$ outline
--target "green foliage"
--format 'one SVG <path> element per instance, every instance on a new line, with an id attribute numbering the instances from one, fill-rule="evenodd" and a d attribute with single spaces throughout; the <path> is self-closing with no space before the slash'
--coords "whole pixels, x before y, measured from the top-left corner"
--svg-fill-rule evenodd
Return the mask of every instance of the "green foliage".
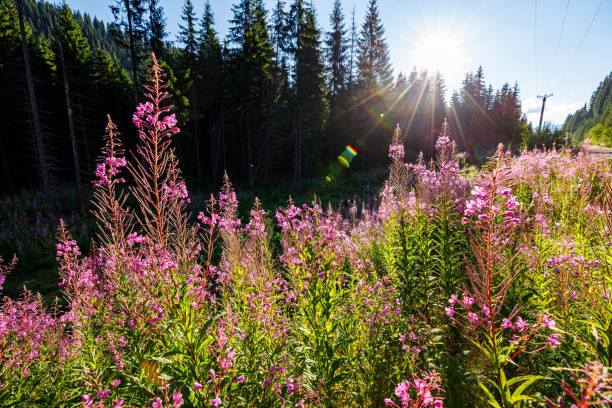
<path id="1" fill-rule="evenodd" d="M 434 255 L 433 226 L 428 217 L 423 214 L 410 215 L 403 211 L 401 211 L 392 215 L 391 220 L 387 223 L 385 235 L 387 239 L 385 243 L 385 251 L 387 267 L 396 281 L 404 304 L 403 310 L 410 315 L 420 311 L 425 313 L 425 318 L 430 321 L 433 304 L 434 283 L 435 279 L 434 270 Z"/>
<path id="2" fill-rule="evenodd" d="M 359 69 L 358 81 L 361 87 L 369 91 L 379 89 L 392 82 L 392 69 L 390 61 L 388 46 L 385 37 L 385 31 L 379 16 L 378 5 L 376 0 L 370 0 L 367 9 L 365 19 L 362 25 L 358 42 L 358 50 L 357 65 Z"/>
<path id="3" fill-rule="evenodd" d="M 604 144 L 605 146 L 612 147 L 612 126 L 606 126 L 601 123 L 599 123 L 589 130 L 585 137 L 591 139 L 592 143 L 597 144 Z"/>
<path id="4" fill-rule="evenodd" d="M 563 126 L 563 131 L 571 133 L 572 139 L 575 143 L 581 143 L 585 138 L 589 138 L 598 143 L 604 143 L 610 146 L 612 142 L 609 129 L 612 125 L 612 73 L 605 77 L 593 93 L 588 106 L 586 105 L 572 114 L 568 115 Z"/>
<path id="5" fill-rule="evenodd" d="M 343 400 L 344 391 L 339 385 L 347 379 L 350 374 L 356 351 L 355 342 L 356 316 L 347 316 L 346 304 L 352 292 L 350 286 L 342 283 L 351 280 L 347 270 L 343 267 L 343 261 L 332 245 L 319 246 L 317 242 L 324 241 L 324 236 L 315 235 L 311 239 L 302 243 L 296 242 L 297 255 L 300 261 L 289 269 L 289 274 L 299 296 L 295 307 L 296 337 L 293 347 L 299 356 L 298 361 L 311 390 L 320 390 L 322 398 L 332 403 L 336 400 Z"/>
<path id="6" fill-rule="evenodd" d="M 552 146 L 561 147 L 567 144 L 568 142 L 566 134 L 562 129 L 556 128 L 549 122 L 545 122 L 543 125 L 541 130 L 536 129 L 532 132 L 531 129 L 523 131 L 521 135 L 522 137 L 522 142 L 521 147 L 524 149 L 530 150 L 534 148 L 552 148 Z"/>

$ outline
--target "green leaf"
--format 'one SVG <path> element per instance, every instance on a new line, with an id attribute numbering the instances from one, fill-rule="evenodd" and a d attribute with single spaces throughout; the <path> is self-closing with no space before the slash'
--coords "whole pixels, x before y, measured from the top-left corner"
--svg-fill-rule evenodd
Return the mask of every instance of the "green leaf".
<path id="1" fill-rule="evenodd" d="M 480 381 L 478 381 L 478 383 L 479 387 L 483 390 L 489 399 L 488 401 L 489 405 L 495 408 L 502 408 L 500 404 L 498 403 L 493 395 L 489 389 Z"/>
<path id="2" fill-rule="evenodd" d="M 515 402 L 521 400 L 534 400 L 535 398 L 531 396 L 521 394 L 525 391 L 525 389 L 535 382 L 539 380 L 545 378 L 541 376 L 534 376 L 528 375 L 526 376 L 515 377 L 507 382 L 511 385 L 518 382 L 522 382 L 514 391 L 511 398 L 511 402 Z"/>

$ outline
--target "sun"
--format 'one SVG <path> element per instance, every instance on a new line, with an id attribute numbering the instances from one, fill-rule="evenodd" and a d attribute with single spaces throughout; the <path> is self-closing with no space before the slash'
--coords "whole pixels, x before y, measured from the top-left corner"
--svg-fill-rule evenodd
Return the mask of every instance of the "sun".
<path id="1" fill-rule="evenodd" d="M 447 81 L 454 82 L 465 74 L 469 68 L 469 64 L 468 51 L 465 36 L 461 32 L 445 29 L 440 29 L 429 31 L 416 37 L 409 53 L 409 59 L 408 63 L 420 70 L 426 70 L 431 73 L 439 72 L 442 73 Z"/>

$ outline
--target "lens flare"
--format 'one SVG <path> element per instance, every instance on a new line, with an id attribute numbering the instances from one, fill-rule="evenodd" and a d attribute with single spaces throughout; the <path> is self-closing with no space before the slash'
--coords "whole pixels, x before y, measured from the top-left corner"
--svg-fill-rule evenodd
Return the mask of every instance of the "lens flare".
<path id="1" fill-rule="evenodd" d="M 347 145 L 345 149 L 352 157 L 354 157 L 358 154 L 356 150 L 350 145 Z"/>
<path id="2" fill-rule="evenodd" d="M 344 157 L 344 152 L 339 156 L 338 155 L 337 159 L 340 163 L 340 164 L 346 168 L 349 168 L 350 166 L 350 162 L 348 161 L 353 159 L 351 158 L 348 159 Z"/>
<path id="3" fill-rule="evenodd" d="M 351 145 L 347 145 L 342 153 L 337 157 L 337 161 L 345 168 L 349 168 L 352 161 L 358 154 L 357 150 L 353 147 Z M 332 163 L 330 165 L 328 174 L 325 177 L 325 181 L 332 182 L 335 178 L 343 169 L 337 164 Z"/>

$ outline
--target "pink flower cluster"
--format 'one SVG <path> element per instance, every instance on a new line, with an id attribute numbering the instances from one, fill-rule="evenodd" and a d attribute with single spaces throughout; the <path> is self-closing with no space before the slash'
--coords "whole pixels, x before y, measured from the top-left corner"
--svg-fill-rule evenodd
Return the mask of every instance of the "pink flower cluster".
<path id="1" fill-rule="evenodd" d="M 385 405 L 400 408 L 417 408 L 424 407 L 443 408 L 443 397 L 435 396 L 431 392 L 442 392 L 440 377 L 435 370 L 430 373 L 424 373 L 421 378 L 414 376 L 412 381 L 404 381 L 397 385 L 395 389 L 395 394 L 399 399 L 401 405 L 397 405 L 391 398 L 384 399 Z M 411 389 L 414 389 L 413 395 L 411 395 Z"/>
<path id="2" fill-rule="evenodd" d="M 492 193 L 489 188 L 477 185 L 472 188 L 470 200 L 467 201 L 465 206 L 463 222 L 468 224 L 472 220 L 467 216 L 475 216 L 478 224 L 484 223 L 488 224 L 493 223 L 497 216 L 503 217 L 501 221 L 513 224 L 520 224 L 520 219 L 518 213 L 519 204 L 516 198 L 512 193 L 512 188 L 503 188 L 495 197 L 491 197 Z M 491 207 L 491 201 L 493 201 L 493 205 Z"/>
<path id="3" fill-rule="evenodd" d="M 253 208 L 250 213 L 250 219 L 248 223 L 245 227 L 245 229 L 249 236 L 253 239 L 262 239 L 267 236 L 265 219 L 267 214 L 265 210 Z"/>
<path id="4" fill-rule="evenodd" d="M 61 261 L 65 257 L 76 257 L 81 255 L 80 250 L 75 239 L 69 239 L 64 242 L 60 242 L 56 244 L 56 260 Z"/>
<path id="5" fill-rule="evenodd" d="M 520 316 L 511 316 L 502 319 L 501 323 L 497 323 L 491 320 L 491 312 L 486 303 L 472 297 L 466 291 L 461 298 L 454 294 L 448 300 L 449 306 L 445 308 L 446 315 L 451 319 L 469 331 L 475 332 L 481 325 L 498 330 L 508 329 L 514 333 L 511 337 L 510 342 L 518 347 L 520 352 L 534 353 L 546 347 L 557 348 L 561 343 L 561 337 L 559 333 L 555 322 L 550 316 L 542 314 L 535 316 L 536 320 L 531 325 Z M 528 350 L 526 349 L 527 343 L 537 338 L 539 338 L 543 340 L 533 342 L 536 348 Z M 540 333 L 543 329 L 551 333 L 546 334 Z M 455 307 L 459 307 L 462 309 L 459 314 Z"/>
<path id="6" fill-rule="evenodd" d="M 66 357 L 71 353 L 71 346 L 67 337 L 62 336 L 66 326 L 52 315 L 45 312 L 38 298 L 26 291 L 21 299 L 17 300 L 5 298 L 0 308 L 0 360 L 2 368 L 2 372 L 10 378 L 20 378 L 29 376 L 31 370 L 37 367 L 44 367 L 48 364 L 53 365 L 61 365 Z"/>
<path id="7" fill-rule="evenodd" d="M 173 201 L 178 199 L 181 202 L 190 203 L 189 195 L 187 189 L 185 182 L 182 180 L 178 180 L 178 182 L 169 181 L 168 184 L 162 185 L 162 199 L 165 201 Z"/>
<path id="8" fill-rule="evenodd" d="M 416 164 L 406 164 L 406 168 L 411 171 L 415 179 L 414 190 L 413 194 L 416 196 L 416 200 L 423 205 L 430 208 L 430 213 L 444 202 L 450 202 L 457 211 L 462 212 L 465 198 L 469 189 L 469 184 L 465 178 L 461 175 L 458 157 L 454 152 L 453 143 L 446 133 L 442 133 L 436 144 L 437 157 L 435 162 L 429 167 L 425 164 L 422 153 L 419 158 Z"/>
<path id="9" fill-rule="evenodd" d="M 137 106 L 136 111 L 133 115 L 132 120 L 134 124 L 137 128 L 142 128 L 147 123 L 151 126 L 155 127 L 160 130 L 163 131 L 167 129 L 174 133 L 178 133 L 180 130 L 176 127 L 177 123 L 176 117 L 174 113 L 166 116 L 159 120 L 159 114 L 168 111 L 168 108 L 162 108 L 159 112 L 155 113 L 155 106 L 150 102 L 144 102 L 146 103 L 141 103 Z"/>
<path id="10" fill-rule="evenodd" d="M 404 158 L 405 154 L 404 150 L 404 146 L 401 144 L 392 144 L 389 146 L 389 150 L 388 157 L 392 159 L 393 160 L 400 160 Z"/>
<path id="11" fill-rule="evenodd" d="M 577 374 L 571 374 L 580 387 L 579 392 L 575 392 L 567 382 L 562 382 L 562 389 L 571 401 L 570 408 L 585 408 L 599 406 L 604 407 L 608 407 L 612 406 L 612 376 L 607 368 L 600 362 L 590 362 L 579 369 Z M 546 398 L 549 408 L 567 408 L 561 395 L 556 402 Z"/>
<path id="12" fill-rule="evenodd" d="M 446 135 L 441 135 L 436 141 L 435 147 L 437 152 L 448 152 L 452 150 L 453 148 L 453 141 Z"/>
<path id="13" fill-rule="evenodd" d="M 98 179 L 94 181 L 95 186 L 108 185 L 115 184 L 121 182 L 125 182 L 125 179 L 121 178 L 114 179 L 114 176 L 118 175 L 121 167 L 125 167 L 128 163 L 124 157 L 106 157 L 103 162 L 97 164 L 95 175 Z"/>
<path id="14" fill-rule="evenodd" d="M 218 202 L 221 216 L 219 220 L 219 226 L 222 231 L 234 231 L 238 229 L 241 223 L 237 216 L 238 206 L 238 202 L 236 196 L 236 194 L 233 189 L 228 189 L 228 191 L 220 192 L 218 198 Z"/>

